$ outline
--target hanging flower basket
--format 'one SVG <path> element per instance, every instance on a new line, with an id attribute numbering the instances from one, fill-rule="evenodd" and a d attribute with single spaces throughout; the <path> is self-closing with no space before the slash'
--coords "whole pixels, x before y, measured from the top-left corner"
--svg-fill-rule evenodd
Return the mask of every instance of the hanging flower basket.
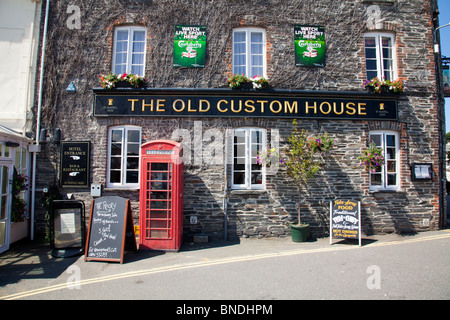
<path id="1" fill-rule="evenodd" d="M 361 166 L 365 166 L 369 171 L 370 172 L 375 172 L 380 171 L 383 165 L 384 165 L 385 159 L 383 155 L 383 149 L 379 148 L 373 143 L 371 143 L 368 148 L 369 149 L 363 150 L 363 155 L 357 158 L 361 161 L 360 167 Z"/>

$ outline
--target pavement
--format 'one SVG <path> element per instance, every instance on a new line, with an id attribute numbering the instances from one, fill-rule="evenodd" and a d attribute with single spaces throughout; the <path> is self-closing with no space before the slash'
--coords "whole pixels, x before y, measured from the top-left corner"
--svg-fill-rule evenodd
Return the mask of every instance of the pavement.
<path id="1" fill-rule="evenodd" d="M 140 277 L 174 271 L 200 269 L 199 267 L 220 266 L 241 262 L 262 261 L 271 258 L 279 258 L 329 252 L 335 254 L 339 252 L 351 250 L 363 250 L 367 248 L 379 248 L 419 242 L 424 243 L 442 239 L 450 239 L 450 229 L 438 230 L 405 235 L 392 234 L 363 237 L 361 247 L 358 246 L 358 241 L 348 240 L 335 240 L 331 245 L 329 238 L 323 238 L 301 243 L 295 243 L 289 238 L 249 239 L 242 238 L 236 241 L 214 241 L 206 243 L 184 243 L 179 252 L 148 251 L 124 252 L 124 260 L 122 264 L 113 262 L 84 261 L 84 255 L 65 258 L 56 258 L 52 256 L 49 244 L 41 241 L 23 241 L 12 245 L 10 250 L 0 255 L 0 300 L 30 299 L 53 299 L 51 294 L 64 299 L 73 299 L 70 295 L 58 295 L 68 288 L 92 285 L 105 286 L 109 283 L 125 279 L 134 279 L 137 284 Z M 125 294 L 122 299 L 129 299 Z"/>

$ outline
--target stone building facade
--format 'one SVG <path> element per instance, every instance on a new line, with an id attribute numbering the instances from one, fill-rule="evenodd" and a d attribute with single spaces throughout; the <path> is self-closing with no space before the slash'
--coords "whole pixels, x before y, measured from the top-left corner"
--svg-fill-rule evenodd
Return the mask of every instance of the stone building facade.
<path id="1" fill-rule="evenodd" d="M 416 0 L 368 1 L 362 0 L 254 1 L 222 0 L 218 1 L 112 0 L 107 2 L 72 0 L 50 2 L 41 126 L 46 130 L 45 142 L 38 157 L 37 199 L 51 186 L 57 185 L 62 195 L 85 201 L 88 208 L 92 200 L 90 184 L 101 184 L 103 195 L 118 195 L 131 200 L 136 225 L 139 220 L 139 154 L 136 147 L 146 142 L 161 139 L 181 141 L 184 148 L 184 235 L 187 240 L 199 233 L 213 239 L 241 237 L 276 237 L 290 235 L 289 223 L 296 220 L 299 204 L 302 211 L 302 220 L 310 224 L 313 237 L 329 235 L 329 201 L 339 198 L 361 201 L 362 229 L 365 234 L 435 230 L 444 226 L 444 116 L 439 57 L 433 53 L 434 28 L 438 26 L 437 3 L 433 0 Z M 292 131 L 294 118 L 298 119 L 299 126 L 313 134 L 327 132 L 336 143 L 317 176 L 303 189 L 300 205 L 298 187 L 289 179 L 283 166 L 260 173 L 257 167 L 251 165 L 252 145 L 283 150 Z M 175 26 L 206 26 L 207 44 L 203 67 L 176 67 L 173 63 Z M 83 187 L 61 186 L 61 142 L 90 142 L 88 186 Z M 294 32 L 296 26 L 321 26 L 325 36 L 325 66 L 296 66 Z M 143 73 L 149 82 L 145 88 L 100 88 L 99 74 L 132 72 Z M 368 146 L 371 138 L 379 141 L 390 164 L 375 176 L 366 171 L 357 159 Z M 382 95 L 366 92 L 362 84 L 372 75 L 404 80 L 407 86 L 403 93 Z M 232 90 L 224 80 L 229 76 L 242 70 L 249 76 L 261 75 L 268 78 L 271 88 L 267 90 Z M 415 165 L 431 165 L 431 179 L 414 179 Z M 44 231 L 44 213 L 37 204 L 36 229 Z M 65 91 L 72 82 L 77 92 Z M 393 116 L 381 111 L 385 104 Z M 241 156 L 243 163 L 234 162 Z"/>

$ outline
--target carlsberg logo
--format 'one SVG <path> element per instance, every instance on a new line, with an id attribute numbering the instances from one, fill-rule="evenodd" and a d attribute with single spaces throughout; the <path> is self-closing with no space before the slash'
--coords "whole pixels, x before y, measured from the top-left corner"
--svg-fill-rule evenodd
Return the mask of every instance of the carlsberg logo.
<path id="1" fill-rule="evenodd" d="M 322 46 L 322 44 L 321 43 L 307 42 L 303 41 L 299 41 L 298 43 L 299 47 L 304 47 L 317 48 L 321 48 Z"/>
<path id="2" fill-rule="evenodd" d="M 201 48 L 202 46 L 202 44 L 197 42 L 185 41 L 180 41 L 179 40 L 178 45 L 180 48 L 186 47 L 197 48 Z"/>

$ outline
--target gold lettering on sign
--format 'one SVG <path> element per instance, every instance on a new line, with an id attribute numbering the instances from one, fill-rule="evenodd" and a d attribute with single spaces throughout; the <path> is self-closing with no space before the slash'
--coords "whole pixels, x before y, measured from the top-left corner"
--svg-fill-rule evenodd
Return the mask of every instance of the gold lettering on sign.
<path id="1" fill-rule="evenodd" d="M 178 99 L 174 101 L 172 107 L 174 111 L 178 112 L 182 112 L 185 108 L 185 104 L 183 100 L 182 99 Z M 180 101 L 181 103 L 181 109 L 179 109 L 178 110 L 177 105 Z"/>
<path id="2" fill-rule="evenodd" d="M 200 100 L 199 103 L 199 112 L 206 112 L 210 110 L 210 102 L 207 100 Z M 206 105 L 206 109 L 203 109 L 203 103 L 207 104 Z"/>
<path id="3" fill-rule="evenodd" d="M 228 101 L 224 100 L 220 100 L 217 104 L 217 109 L 220 110 L 218 111 L 223 113 L 228 111 L 228 108 L 224 109 L 225 110 L 221 109 L 221 104 L 223 103 L 228 104 Z"/>
<path id="4" fill-rule="evenodd" d="M 142 99 L 142 112 L 144 112 L 146 107 L 150 107 L 150 111 L 153 112 L 153 99 L 152 99 L 150 104 L 146 104 L 145 101 L 146 103 L 145 99 Z"/>
<path id="5" fill-rule="evenodd" d="M 137 99 L 128 99 L 129 102 L 132 102 L 131 107 L 131 111 L 134 112 L 135 110 L 135 102 L 139 100 Z M 111 100 L 113 99 L 108 99 Z"/>
<path id="6" fill-rule="evenodd" d="M 317 112 L 317 104 L 318 103 L 314 102 L 313 106 L 309 106 L 309 104 L 307 100 L 305 103 L 305 113 L 308 114 L 309 112 L 310 107 L 312 109 L 313 109 L 315 115 Z"/>

